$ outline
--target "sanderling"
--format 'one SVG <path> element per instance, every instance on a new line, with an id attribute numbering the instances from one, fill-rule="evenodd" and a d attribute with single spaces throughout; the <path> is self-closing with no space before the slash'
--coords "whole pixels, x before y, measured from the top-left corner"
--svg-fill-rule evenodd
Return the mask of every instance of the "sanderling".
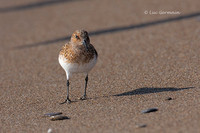
<path id="1" fill-rule="evenodd" d="M 97 61 L 98 55 L 98 54 L 93 45 L 91 43 L 90 45 L 90 40 L 87 31 L 83 30 L 77 30 L 72 34 L 71 39 L 68 43 L 64 45 L 60 51 L 58 59 L 60 64 L 65 71 L 66 72 L 67 82 L 67 96 L 66 100 L 62 103 L 60 104 L 67 103 L 65 102 L 70 103 L 71 101 L 69 98 L 69 80 L 73 73 L 85 73 L 86 77 L 85 78 L 85 82 L 84 95 L 79 99 L 84 100 L 86 99 L 86 92 L 88 80 L 88 75 L 89 71 L 93 68 Z"/>

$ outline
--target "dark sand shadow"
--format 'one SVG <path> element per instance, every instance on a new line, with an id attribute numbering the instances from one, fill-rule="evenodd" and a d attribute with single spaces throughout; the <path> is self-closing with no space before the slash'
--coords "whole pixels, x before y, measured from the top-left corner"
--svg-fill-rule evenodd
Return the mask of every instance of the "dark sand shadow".
<path id="1" fill-rule="evenodd" d="M 3 13 L 16 11 L 27 10 L 31 9 L 36 8 L 47 6 L 55 4 L 58 4 L 66 2 L 73 2 L 78 0 L 45 0 L 47 1 L 42 1 L 34 3 L 32 3 L 24 5 L 10 7 L 0 8 L 0 13 Z"/>
<path id="2" fill-rule="evenodd" d="M 118 94 L 112 95 L 115 96 L 125 96 L 136 95 L 140 95 L 152 93 L 158 93 L 160 92 L 173 91 L 171 92 L 175 91 L 179 91 L 189 89 L 196 88 L 194 87 L 179 88 L 168 87 L 166 88 L 152 88 L 144 87 L 146 88 L 141 88 L 134 90 Z"/>
<path id="3" fill-rule="evenodd" d="M 143 28 L 151 26 L 153 26 L 170 22 L 183 20 L 185 19 L 189 19 L 195 17 L 200 16 L 200 12 L 195 12 L 197 13 L 193 13 L 185 15 L 178 16 L 176 17 L 168 18 L 160 20 L 152 21 L 144 23 L 131 25 L 128 26 L 116 27 L 106 29 L 98 30 L 90 32 L 89 33 L 90 36 L 95 36 L 103 34 L 109 34 L 113 33 L 118 32 L 129 30 L 131 30 L 139 28 Z M 42 45 L 45 45 L 56 44 L 57 42 L 66 41 L 70 39 L 71 35 L 67 35 L 69 36 L 62 37 L 55 39 L 44 41 L 32 44 L 27 44 L 16 47 L 15 47 L 16 49 L 27 48 L 34 47 Z"/>

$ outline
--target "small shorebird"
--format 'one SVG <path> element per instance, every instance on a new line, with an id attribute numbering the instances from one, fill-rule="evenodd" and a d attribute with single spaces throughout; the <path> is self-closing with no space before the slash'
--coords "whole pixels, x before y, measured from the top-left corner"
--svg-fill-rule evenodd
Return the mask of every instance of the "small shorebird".
<path id="1" fill-rule="evenodd" d="M 71 101 L 69 98 L 69 80 L 73 73 L 85 73 L 86 77 L 85 78 L 85 82 L 84 95 L 79 99 L 84 100 L 86 99 L 86 92 L 88 80 L 88 75 L 89 71 L 93 68 L 97 61 L 98 55 L 98 54 L 93 45 L 91 43 L 90 45 L 90 40 L 87 31 L 83 30 L 77 30 L 72 34 L 71 39 L 68 43 L 64 45 L 60 51 L 58 59 L 60 64 L 65 71 L 66 72 L 67 82 L 67 96 L 66 100 L 62 103 L 60 104 L 67 103 L 65 102 L 70 103 Z"/>

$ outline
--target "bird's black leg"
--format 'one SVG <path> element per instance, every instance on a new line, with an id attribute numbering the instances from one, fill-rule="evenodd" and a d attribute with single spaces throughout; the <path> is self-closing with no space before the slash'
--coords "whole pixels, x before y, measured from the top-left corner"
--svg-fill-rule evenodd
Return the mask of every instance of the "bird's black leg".
<path id="1" fill-rule="evenodd" d="M 86 94 L 87 85 L 88 81 L 88 74 L 87 74 L 85 79 L 85 83 L 84 94 L 80 99 L 81 100 L 86 100 L 87 99 Z"/>
<path id="2" fill-rule="evenodd" d="M 71 103 L 71 100 L 69 98 L 69 80 L 67 80 L 67 96 L 66 100 L 62 103 L 59 104 L 70 103 Z"/>

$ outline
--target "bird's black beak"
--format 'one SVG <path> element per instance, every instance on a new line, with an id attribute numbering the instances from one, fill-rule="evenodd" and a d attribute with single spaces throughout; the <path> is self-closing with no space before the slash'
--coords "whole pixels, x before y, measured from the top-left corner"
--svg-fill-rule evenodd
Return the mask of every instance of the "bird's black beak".
<path id="1" fill-rule="evenodd" d="M 86 40 L 84 39 L 82 43 L 85 47 L 88 52 L 88 48 Z"/>

